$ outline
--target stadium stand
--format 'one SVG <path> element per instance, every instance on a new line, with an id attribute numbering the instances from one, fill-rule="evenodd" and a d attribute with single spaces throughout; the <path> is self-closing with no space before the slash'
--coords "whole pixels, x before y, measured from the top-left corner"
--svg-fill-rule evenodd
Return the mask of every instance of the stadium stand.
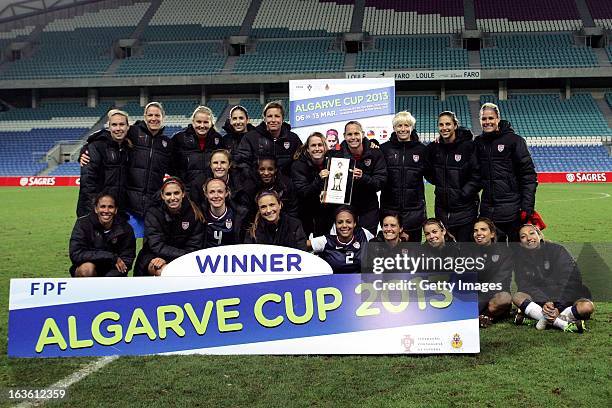
<path id="1" fill-rule="evenodd" d="M 463 0 L 435 0 L 413 1 L 409 2 L 398 0 L 366 0 L 363 24 L 363 31 L 373 35 L 422 34 L 430 34 L 453 33 L 461 32 L 465 27 L 464 20 Z"/>
<path id="2" fill-rule="evenodd" d="M 21 176 L 36 175 L 47 168 L 47 163 L 41 163 L 48 151 L 60 140 L 75 140 L 80 139 L 89 128 L 40 128 L 27 131 L 0 131 L 0 174 L 6 176 Z"/>
<path id="3" fill-rule="evenodd" d="M 345 53 L 332 50 L 333 40 L 329 39 L 311 39 L 309 40 L 258 40 L 254 53 L 248 53 L 240 56 L 235 64 L 234 71 L 238 73 L 258 73 L 333 72 L 343 70 Z"/>
<path id="4" fill-rule="evenodd" d="M 62 163 L 48 173 L 49 176 L 79 176 L 81 167 L 80 167 L 79 163 L 73 162 L 68 162 L 66 163 Z"/>
<path id="5" fill-rule="evenodd" d="M 431 141 L 437 134 L 437 125 L 436 120 L 437 116 L 440 112 L 449 110 L 455 112 L 461 125 L 472 129 L 472 123 L 468 100 L 466 96 L 450 96 L 444 101 L 440 101 L 439 97 L 429 96 L 396 96 L 396 111 L 401 111 L 406 110 L 410 112 L 415 116 L 416 122 L 416 130 L 424 141 Z"/>
<path id="6" fill-rule="evenodd" d="M 121 38 L 129 38 L 135 27 L 149 6 L 149 3 L 136 3 L 132 5 L 86 13 L 72 18 L 57 19 L 51 22 L 44 28 L 33 54 L 29 57 L 18 60 L 9 65 L 2 75 L 7 79 L 16 79 L 100 76 L 106 71 L 112 62 L 111 49 L 114 42 Z"/>
<path id="7" fill-rule="evenodd" d="M 143 46 L 141 55 L 133 56 L 122 61 L 115 72 L 115 76 L 142 76 L 165 75 L 198 75 L 211 74 L 220 72 L 224 65 L 227 56 L 221 54 L 222 44 L 218 42 L 211 43 L 193 42 L 166 42 L 162 43 L 148 43 Z"/>
<path id="8" fill-rule="evenodd" d="M 1 31 L 0 34 L 0 39 L 13 39 L 29 35 L 34 30 L 35 26 L 25 26 L 27 27 L 19 28 L 15 28 L 8 31 Z"/>
<path id="9" fill-rule="evenodd" d="M 529 68 L 536 67 L 540 68 L 565 67 L 593 67 L 598 66 L 597 56 L 590 47 L 573 45 L 573 36 L 568 33 L 547 33 L 545 34 L 509 34 L 492 36 L 496 46 L 492 48 L 481 48 L 481 63 L 483 68 Z"/>
<path id="10" fill-rule="evenodd" d="M 358 53 L 356 64 L 356 70 L 373 70 L 419 68 L 448 69 L 460 69 L 468 67 L 468 56 L 467 51 L 461 48 L 451 48 L 449 36 L 432 36 L 430 37 L 389 37 L 375 38 L 374 50 L 365 50 Z"/>
<path id="11" fill-rule="evenodd" d="M 490 32 L 514 32 L 537 31 L 570 31 L 578 29 L 583 25 L 574 0 L 539 0 L 536 5 L 532 0 L 474 0 L 474 7 L 478 29 Z"/>
<path id="12" fill-rule="evenodd" d="M 250 0 L 234 0 L 230 2 L 225 2 L 221 7 L 218 1 L 212 0 L 164 0 L 144 31 L 143 39 L 150 41 L 222 39 L 232 35 L 237 35 L 244 20 L 251 2 Z"/>
<path id="13" fill-rule="evenodd" d="M 259 38 L 296 37 L 334 36 L 350 31 L 354 2 L 342 1 L 305 0 L 301 1 L 285 0 L 262 0 L 258 13 L 253 23 L 251 34 Z"/>
<path id="14" fill-rule="evenodd" d="M 612 3 L 608 1 L 596 0 L 586 0 L 586 3 L 592 16 L 594 21 L 597 26 L 607 29 L 612 29 Z"/>
<path id="15" fill-rule="evenodd" d="M 581 145 L 546 146 L 530 146 L 529 148 L 536 166 L 536 170 L 540 172 L 556 172 L 579 171 L 612 171 L 612 157 L 610 157 L 606 148 L 602 145 Z"/>
<path id="16" fill-rule="evenodd" d="M 560 136 L 611 136 L 612 132 L 591 94 L 576 94 L 566 100 L 561 100 L 558 94 L 537 94 L 533 95 L 525 94 L 523 95 L 509 95 L 508 100 L 499 100 L 495 97 L 490 95 L 483 95 L 480 99 L 481 104 L 487 102 L 492 102 L 498 105 L 501 111 L 502 118 L 510 121 L 517 133 L 527 138 L 535 136 L 545 137 Z"/>

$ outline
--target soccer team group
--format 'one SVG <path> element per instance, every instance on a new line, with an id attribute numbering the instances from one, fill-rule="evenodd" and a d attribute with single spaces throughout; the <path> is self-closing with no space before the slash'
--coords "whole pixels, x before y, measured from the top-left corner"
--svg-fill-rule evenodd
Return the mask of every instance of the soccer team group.
<path id="1" fill-rule="evenodd" d="M 497 106 L 488 102 L 480 108 L 481 134 L 477 137 L 459 124 L 454 112 L 444 111 L 438 117 L 439 138 L 425 146 L 415 130 L 415 119 L 408 111 L 395 114 L 391 138 L 382 145 L 366 137 L 359 121 L 346 122 L 341 144 L 336 130 L 310 133 L 304 144 L 284 120 L 284 107 L 278 102 L 268 103 L 263 110 L 263 120 L 256 128 L 250 124 L 247 110 L 241 106 L 232 107 L 222 135 L 214 129 L 215 116 L 207 106 L 196 107 L 188 126 L 170 137 L 164 134 L 164 109 L 160 102 L 151 102 L 144 108 L 144 118 L 131 123 L 127 113 L 117 109 L 109 110 L 107 127 L 91 135 L 81 153 L 81 176 L 76 221 L 70 241 L 71 275 L 76 277 L 125 276 L 134 265 L 134 276 L 159 276 L 169 262 L 183 255 L 204 248 L 243 243 L 272 244 L 314 252 L 330 264 L 335 273 L 361 273 L 369 241 L 379 242 L 390 251 L 408 241 L 420 246 L 428 256 L 485 255 L 486 267 L 477 275 L 480 282 L 499 283 L 502 290 L 479 294 L 481 328 L 509 315 L 513 303 L 518 309 L 514 322 L 533 325 L 539 330 L 552 327 L 571 332 L 583 332 L 594 307 L 589 289 L 584 286 L 577 263 L 563 246 L 544 240 L 541 230 L 545 226 L 535 207 L 537 176 L 527 145 L 501 117 Z M 329 178 L 329 158 L 351 159 L 351 205 L 327 205 L 322 198 Z M 435 186 L 435 218 L 427 218 L 424 179 Z M 135 237 L 144 237 L 142 249 L 136 257 Z M 512 295 L 509 289 L 513 272 L 518 290 Z"/>

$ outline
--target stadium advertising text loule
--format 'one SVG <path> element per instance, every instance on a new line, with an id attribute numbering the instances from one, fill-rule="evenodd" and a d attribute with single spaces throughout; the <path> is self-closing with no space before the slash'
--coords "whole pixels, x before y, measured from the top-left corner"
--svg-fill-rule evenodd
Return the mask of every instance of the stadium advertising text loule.
<path id="1" fill-rule="evenodd" d="M 184 256 L 172 262 L 161 278 L 49 279 L 15 279 L 11 280 L 8 353 L 10 357 L 57 357 L 154 354 L 163 353 L 244 354 L 356 354 L 423 353 L 479 353 L 479 340 L 476 293 L 473 289 L 474 277 L 466 273 L 457 281 L 448 280 L 448 275 L 403 273 L 391 274 L 335 274 L 323 260 L 309 253 L 284 247 L 256 245 L 242 245 L 201 250 Z M 378 268 L 389 263 L 378 262 Z"/>

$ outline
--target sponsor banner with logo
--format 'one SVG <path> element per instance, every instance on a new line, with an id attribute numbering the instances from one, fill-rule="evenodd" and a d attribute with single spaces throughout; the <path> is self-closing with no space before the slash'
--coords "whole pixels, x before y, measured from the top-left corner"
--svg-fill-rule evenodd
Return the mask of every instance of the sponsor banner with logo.
<path id="1" fill-rule="evenodd" d="M 38 187 L 61 186 L 80 186 L 80 176 L 24 176 L 18 177 L 0 177 L 0 187 Z"/>
<path id="2" fill-rule="evenodd" d="M 13 357 L 56 357 L 165 354 L 390 354 L 413 353 L 476 353 L 480 351 L 479 341 L 477 293 L 447 284 L 444 278 L 429 274 L 391 274 L 387 276 L 371 274 L 331 275 L 329 267 L 317 271 L 321 259 L 305 252 L 268 246 L 265 251 L 256 246 L 234 246 L 233 251 L 202 251 L 184 256 L 173 270 L 161 277 L 117 278 L 11 279 L 9 306 L 8 356 Z M 475 278 L 464 274 L 461 279 L 467 281 Z"/>
<path id="3" fill-rule="evenodd" d="M 538 182 L 543 183 L 601 183 L 612 182 L 612 172 L 556 172 L 554 173 L 538 173 Z"/>
<path id="4" fill-rule="evenodd" d="M 357 120 L 363 125 L 365 135 L 371 139 L 376 139 L 382 142 L 387 141 L 392 132 L 392 118 L 395 113 L 395 82 L 393 78 L 373 79 L 340 79 L 318 80 L 291 80 L 289 84 L 290 110 L 290 122 L 293 130 L 305 141 L 308 135 L 315 131 L 320 132 L 328 138 L 328 146 L 334 147 L 343 141 L 344 126 L 348 121 Z"/>
<path id="5" fill-rule="evenodd" d="M 411 70 L 409 71 L 382 71 L 360 72 L 346 72 L 344 76 L 348 79 L 353 78 L 391 78 L 395 80 L 456 80 L 479 79 L 481 78 L 481 70 Z"/>

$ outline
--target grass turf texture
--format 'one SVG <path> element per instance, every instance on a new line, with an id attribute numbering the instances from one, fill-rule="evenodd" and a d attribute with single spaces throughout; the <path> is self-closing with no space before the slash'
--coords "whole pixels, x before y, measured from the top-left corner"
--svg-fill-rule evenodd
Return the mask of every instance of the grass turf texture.
<path id="1" fill-rule="evenodd" d="M 514 326 L 508 321 L 481 331 L 481 353 L 474 356 L 313 356 L 282 357 L 274 356 L 175 356 L 123 357 L 71 387 L 67 404 L 74 406 L 150 406 L 164 403 L 173 406 L 273 406 L 277 405 L 306 406 L 392 405 L 401 406 L 462 406 L 485 405 L 526 406 L 607 406 L 610 400 L 610 322 L 612 318 L 612 302 L 598 302 L 595 318 L 588 323 L 589 332 L 582 335 L 563 333 L 557 330 L 537 331 L 533 328 Z M 2 259 L 0 289 L 4 299 L 0 314 L 0 387 L 41 387 L 50 385 L 93 360 L 84 358 L 60 359 L 7 359 L 6 351 L 9 279 L 17 277 L 66 277 L 69 264 L 67 253 L 68 239 L 73 225 L 77 190 L 72 188 L 1 188 L 0 195 L 3 204 L 0 215 L 0 252 Z M 589 242 L 610 243 L 612 239 L 612 189 L 606 184 L 584 185 L 566 185 L 544 184 L 538 188 L 537 208 L 549 226 L 545 237 L 558 242 Z M 608 265 L 607 276 L 587 278 L 609 297 L 611 252 L 610 245 L 602 244 L 596 252 Z M 432 192 L 428 185 L 429 210 L 432 215 Z"/>

